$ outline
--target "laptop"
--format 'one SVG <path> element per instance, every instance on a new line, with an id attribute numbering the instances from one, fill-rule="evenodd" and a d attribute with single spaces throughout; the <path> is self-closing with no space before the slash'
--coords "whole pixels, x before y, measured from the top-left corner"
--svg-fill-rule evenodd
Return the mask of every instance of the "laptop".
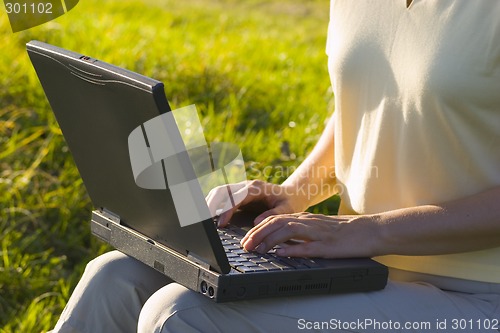
<path id="1" fill-rule="evenodd" d="M 99 60 L 38 41 L 32 41 L 27 44 L 27 51 L 70 150 L 94 207 L 90 222 L 92 234 L 124 253 L 143 262 L 182 285 L 218 302 L 286 296 L 369 291 L 383 289 L 387 283 L 388 268 L 369 258 L 335 259 L 331 260 L 315 258 L 280 258 L 271 251 L 263 255 L 247 252 L 239 247 L 239 240 L 246 230 L 237 226 L 246 225 L 254 217 L 248 213 L 235 214 L 228 228 L 219 229 L 210 217 L 196 223 L 181 225 L 175 206 L 172 191 L 168 189 L 149 189 L 136 184 L 131 164 L 128 139 L 134 130 L 151 119 L 171 112 L 162 83 L 158 81 Z M 167 176 L 173 171 L 163 168 Z M 201 203 L 193 202 L 193 207 Z"/>

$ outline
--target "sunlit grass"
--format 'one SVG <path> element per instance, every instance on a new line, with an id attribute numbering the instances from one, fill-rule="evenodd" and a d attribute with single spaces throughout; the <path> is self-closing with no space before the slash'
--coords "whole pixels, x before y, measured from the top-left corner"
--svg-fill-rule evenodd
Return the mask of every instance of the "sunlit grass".
<path id="1" fill-rule="evenodd" d="M 0 188 L 0 332 L 40 332 L 52 328 L 87 261 L 109 248 L 90 236 L 88 222 L 92 206 L 25 51 L 26 42 L 35 39 L 61 46 L 132 70 L 165 82 L 166 94 L 173 108 L 197 104 L 208 141 L 223 141 L 236 143 L 241 147 L 250 177 L 280 182 L 300 163 L 319 137 L 326 118 L 334 110 L 326 65 L 325 44 L 328 19 L 328 0 L 307 1 L 289 0 L 261 1 L 256 0 L 110 1 L 85 0 L 64 16 L 44 25 L 16 34 L 11 32 L 6 15 L 0 15 Z M 336 200 L 331 200 L 315 209 L 322 212 L 336 210 Z M 285 141 L 290 145 L 289 153 L 280 149 Z"/>

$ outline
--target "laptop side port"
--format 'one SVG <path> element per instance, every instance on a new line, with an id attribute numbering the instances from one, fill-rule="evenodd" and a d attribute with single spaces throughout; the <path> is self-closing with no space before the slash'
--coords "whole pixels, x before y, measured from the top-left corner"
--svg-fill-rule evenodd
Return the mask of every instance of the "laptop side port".
<path id="1" fill-rule="evenodd" d="M 208 290 L 208 285 L 206 281 L 202 281 L 200 285 L 200 291 L 202 294 L 206 294 Z"/>
<path id="2" fill-rule="evenodd" d="M 211 286 L 209 286 L 208 291 L 209 296 L 212 298 L 214 297 L 215 293 L 215 291 L 213 287 Z"/>
<path id="3" fill-rule="evenodd" d="M 200 284 L 200 292 L 205 295 L 211 298 L 214 298 L 215 296 L 215 288 L 207 283 L 204 279 Z"/>

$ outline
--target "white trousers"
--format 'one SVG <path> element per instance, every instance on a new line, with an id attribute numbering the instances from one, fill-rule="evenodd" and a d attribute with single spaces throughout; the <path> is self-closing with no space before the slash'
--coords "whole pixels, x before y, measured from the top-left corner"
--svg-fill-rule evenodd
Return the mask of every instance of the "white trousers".
<path id="1" fill-rule="evenodd" d="M 317 296 L 292 297 L 235 302 L 218 304 L 171 281 L 153 269 L 117 251 L 113 251 L 96 258 L 88 264 L 82 278 L 74 291 L 53 332 L 71 333 L 128 332 L 173 332 L 178 333 L 201 332 L 301 332 L 305 331 L 326 332 L 500 332 L 500 285 L 461 281 L 455 282 L 468 292 L 446 291 L 426 282 L 404 282 L 401 272 L 393 274 L 399 281 L 390 279 L 384 291 Z"/>

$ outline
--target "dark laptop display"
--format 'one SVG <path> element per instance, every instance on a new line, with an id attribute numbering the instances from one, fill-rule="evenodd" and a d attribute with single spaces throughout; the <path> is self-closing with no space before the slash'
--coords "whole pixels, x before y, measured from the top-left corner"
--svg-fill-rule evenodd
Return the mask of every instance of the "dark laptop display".
<path id="1" fill-rule="evenodd" d="M 275 258 L 273 252 L 263 256 L 244 252 L 239 246 L 240 229 L 217 230 L 211 218 L 181 228 L 170 189 L 154 190 L 142 188 L 135 183 L 129 154 L 128 137 L 132 131 L 149 120 L 170 111 L 162 83 L 152 79 L 92 58 L 37 41 L 27 43 L 28 53 L 68 145 L 95 209 L 92 214 L 91 223 L 92 233 L 121 251 L 138 259 L 187 287 L 220 302 L 251 298 L 376 290 L 384 288 L 387 278 L 387 267 L 367 258 L 327 260 L 323 259 L 309 259 Z M 247 258 L 249 264 L 239 264 Z M 233 224 L 240 224 L 236 219 Z"/>

